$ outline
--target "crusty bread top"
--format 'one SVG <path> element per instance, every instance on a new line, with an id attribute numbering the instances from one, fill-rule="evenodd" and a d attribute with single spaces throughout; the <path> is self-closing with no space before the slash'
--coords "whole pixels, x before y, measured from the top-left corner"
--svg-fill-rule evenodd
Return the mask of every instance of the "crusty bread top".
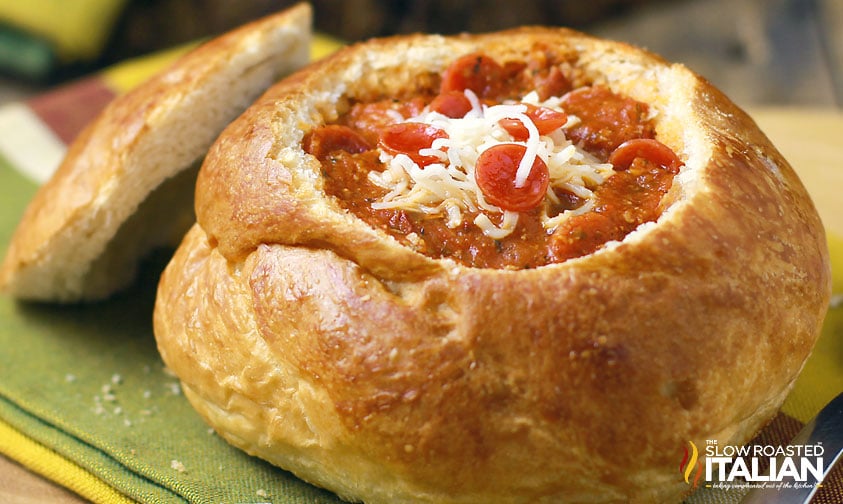
<path id="1" fill-rule="evenodd" d="M 306 64 L 309 59 L 311 7 L 303 3 L 284 11 L 251 23 L 199 46 L 143 85 L 115 99 L 74 141 L 56 173 L 35 195 L 13 237 L 0 272 L 0 286 L 18 298 L 63 301 L 102 298 L 126 285 L 133 278 L 136 262 L 151 248 L 164 245 L 175 246 L 193 221 L 192 208 L 193 177 L 186 173 L 179 178 L 172 178 L 197 164 L 222 129 L 278 78 Z M 140 204 L 169 179 L 174 183 L 145 205 Z"/>
<path id="2" fill-rule="evenodd" d="M 538 44 L 554 48 L 559 60 L 572 60 L 575 84 L 600 83 L 630 97 L 650 104 L 657 112 L 657 133 L 660 140 L 674 149 L 690 166 L 668 199 L 674 200 L 692 185 L 698 164 L 709 157 L 705 150 L 709 147 L 686 99 L 694 94 L 701 79 L 680 65 L 669 65 L 658 57 L 623 44 L 612 43 L 564 29 L 522 28 L 497 36 L 468 36 L 446 39 L 435 36 L 408 36 L 370 42 L 364 46 L 351 46 L 326 62 L 312 66 L 274 87 L 224 133 L 229 140 L 214 145 L 198 180 L 196 205 L 199 221 L 228 258 L 241 257 L 260 243 L 313 244 L 328 246 L 376 271 L 385 256 L 395 262 L 382 273 L 387 276 L 422 273 L 451 265 L 414 252 L 342 210 L 335 200 L 324 195 L 318 162 L 302 153 L 301 143 L 304 133 L 317 126 L 334 120 L 347 108 L 350 101 L 412 94 L 414 89 L 433 86 L 439 73 L 459 55 L 481 50 L 501 61 L 521 60 Z"/>

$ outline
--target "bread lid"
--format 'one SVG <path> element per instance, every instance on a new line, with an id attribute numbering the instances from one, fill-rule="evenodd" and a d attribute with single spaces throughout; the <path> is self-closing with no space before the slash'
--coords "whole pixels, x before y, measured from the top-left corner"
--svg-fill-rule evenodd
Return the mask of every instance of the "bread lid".
<path id="1" fill-rule="evenodd" d="M 193 184 L 200 161 L 221 130 L 278 78 L 302 66 L 309 60 L 311 7 L 303 3 L 251 23 L 202 44 L 145 83 L 112 101 L 74 141 L 58 169 L 32 200 L 14 234 L 0 272 L 0 287 L 20 299 L 68 302 L 104 298 L 132 282 L 139 260 L 156 247 L 176 245 L 193 221 Z"/>

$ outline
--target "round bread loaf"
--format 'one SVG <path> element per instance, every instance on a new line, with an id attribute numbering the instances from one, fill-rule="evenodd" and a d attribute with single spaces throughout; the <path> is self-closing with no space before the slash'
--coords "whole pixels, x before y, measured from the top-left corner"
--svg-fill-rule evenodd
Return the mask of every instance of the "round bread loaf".
<path id="1" fill-rule="evenodd" d="M 687 69 L 636 48 L 563 29 L 526 28 L 498 33 L 449 37 L 420 35 L 376 40 L 346 48 L 278 83 L 226 129 L 211 149 L 199 173 L 196 195 L 197 224 L 190 230 L 162 277 L 153 319 L 160 352 L 197 411 L 230 443 L 348 499 L 369 502 L 675 502 L 692 489 L 677 470 L 686 443 L 744 444 L 776 414 L 817 339 L 830 294 L 829 262 L 823 228 L 808 195 L 792 169 L 752 120 L 709 83 Z M 650 106 L 657 139 L 677 153 L 683 164 L 663 202 L 660 217 L 582 257 L 526 269 L 469 267 L 451 258 L 426 255 L 343 207 L 338 197 L 327 194 L 321 162 L 301 147 L 306 134 L 344 114 L 353 103 L 393 97 L 403 100 L 437 84 L 448 65 L 461 55 L 481 52 L 504 64 L 524 60 L 538 47 L 566 62 L 567 77 L 576 85 L 600 85 Z"/>

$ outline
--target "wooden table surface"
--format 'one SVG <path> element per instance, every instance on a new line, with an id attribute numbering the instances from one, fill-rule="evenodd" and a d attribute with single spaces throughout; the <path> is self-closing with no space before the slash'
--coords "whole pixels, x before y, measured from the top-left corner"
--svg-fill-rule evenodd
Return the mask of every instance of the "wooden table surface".
<path id="1" fill-rule="evenodd" d="M 0 502 L 7 504 L 34 504 L 38 503 L 73 504 L 82 504 L 87 502 L 70 491 L 36 475 L 9 459 L 0 455 Z"/>

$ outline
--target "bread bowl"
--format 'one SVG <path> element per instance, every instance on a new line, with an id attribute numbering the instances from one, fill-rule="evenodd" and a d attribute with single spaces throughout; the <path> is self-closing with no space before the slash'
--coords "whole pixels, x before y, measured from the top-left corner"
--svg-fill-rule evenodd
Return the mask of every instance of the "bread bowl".
<path id="1" fill-rule="evenodd" d="M 638 48 L 564 29 L 532 27 L 488 34 L 455 36 L 417 35 L 380 39 L 354 45 L 279 82 L 229 125 L 212 146 L 198 175 L 195 197 L 197 219 L 162 276 L 153 318 L 160 353 L 197 411 L 230 443 L 350 500 L 370 502 L 675 502 L 692 489 L 676 470 L 686 443 L 744 444 L 775 415 L 814 345 L 830 296 L 829 262 L 823 228 L 811 201 L 791 167 L 749 117 L 701 76 Z M 641 105 L 651 136 L 677 156 L 669 182 L 651 218 L 578 254 L 541 263 L 481 264 L 438 250 L 374 222 L 332 185 L 327 158 L 310 135 L 329 124 L 348 124 L 353 106 L 373 102 L 406 104 L 421 96 L 425 107 L 438 94 L 452 64 L 467 55 L 488 57 L 521 76 L 537 60 L 541 77 L 555 66 L 568 82 L 563 93 L 596 86 Z M 378 148 L 379 171 L 393 158 L 381 136 L 379 147 L 338 140 L 351 158 Z M 499 213 L 490 217 L 498 230 L 506 228 Z M 600 166 L 611 146 L 591 163 Z"/>
<path id="2" fill-rule="evenodd" d="M 274 81 L 309 62 L 311 10 L 308 4 L 298 4 L 284 11 L 257 20 L 201 44 L 136 88 L 114 99 L 71 144 L 63 160 L 48 182 L 41 186 L 22 217 L 0 268 L 0 288 L 16 298 L 41 301 L 74 302 L 103 299 L 123 288 L 134 279 L 138 262 L 155 247 L 175 247 L 194 221 L 192 195 L 198 164 L 220 131 Z"/>

